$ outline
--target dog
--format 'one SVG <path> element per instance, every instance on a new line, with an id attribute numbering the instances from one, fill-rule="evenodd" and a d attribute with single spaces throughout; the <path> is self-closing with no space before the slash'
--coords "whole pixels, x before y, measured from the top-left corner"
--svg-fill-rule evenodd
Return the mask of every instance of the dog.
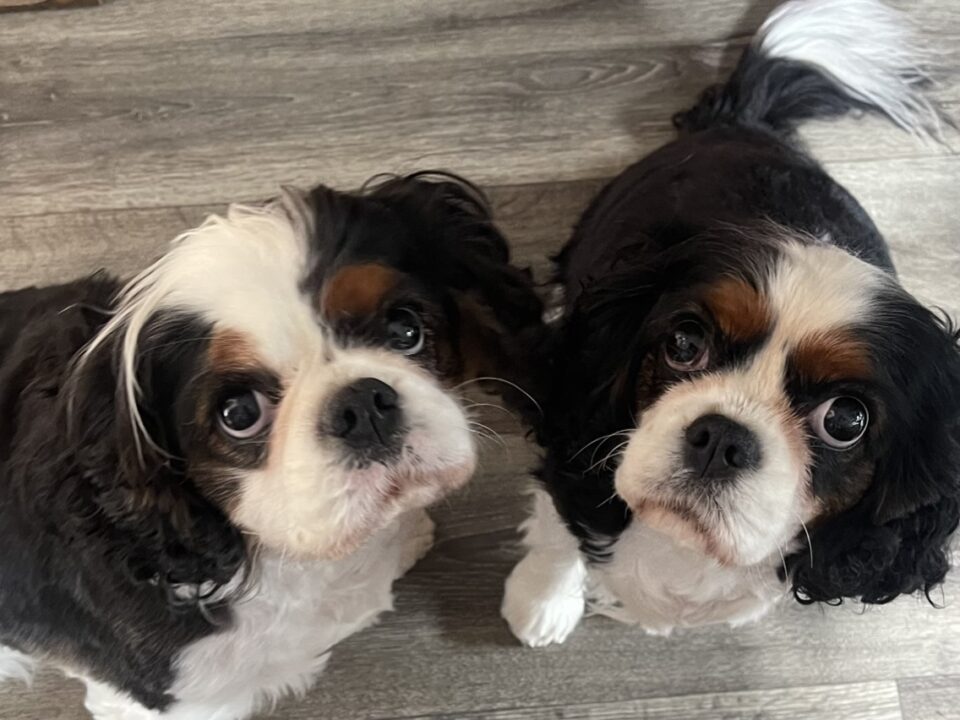
<path id="1" fill-rule="evenodd" d="M 455 175 L 420 174 L 379 179 L 359 193 L 286 189 L 280 198 L 259 206 L 237 206 L 179 237 L 164 256 L 124 286 L 103 274 L 56 287 L 25 289 L 0 295 L 0 459 L 0 676 L 27 677 L 36 664 L 52 665 L 86 682 L 86 706 L 96 719 L 240 720 L 289 693 L 306 692 L 327 662 L 331 647 L 392 608 L 391 585 L 431 547 L 433 526 L 423 508 L 466 482 L 476 467 L 474 434 L 460 387 L 476 378 L 518 381 L 520 337 L 540 324 L 542 309 L 528 274 L 514 267 L 481 192 Z"/>
<path id="2" fill-rule="evenodd" d="M 502 614 L 520 641 L 534 647 L 564 641 L 587 610 L 663 635 L 678 627 L 751 621 L 785 595 L 805 603 L 838 603 L 847 598 L 883 604 L 905 593 L 928 593 L 943 580 L 949 564 L 948 542 L 960 515 L 960 354 L 955 326 L 919 303 L 898 283 L 887 245 L 861 206 L 806 153 L 793 134 L 799 121 L 857 110 L 878 113 L 914 134 L 937 137 L 943 131 L 943 114 L 921 92 L 927 76 L 909 57 L 906 19 L 873 0 L 794 0 L 773 11 L 725 84 L 707 90 L 692 109 L 674 117 L 680 137 L 629 168 L 605 187 L 584 214 L 556 262 L 566 304 L 550 354 L 551 391 L 543 398 L 545 419 L 537 430 L 546 455 L 525 529 L 526 554 L 507 579 Z"/>

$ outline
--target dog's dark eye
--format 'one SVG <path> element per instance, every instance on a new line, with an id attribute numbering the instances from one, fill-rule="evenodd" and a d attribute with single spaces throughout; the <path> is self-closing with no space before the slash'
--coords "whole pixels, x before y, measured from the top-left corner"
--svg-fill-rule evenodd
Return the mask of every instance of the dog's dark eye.
<path id="1" fill-rule="evenodd" d="M 847 449 L 856 444 L 864 435 L 869 423 L 869 413 L 864 404 L 856 398 L 848 396 L 838 396 L 821 404 L 810 413 L 809 420 L 814 431 L 823 442 L 835 449 Z"/>
<path id="2" fill-rule="evenodd" d="M 387 316 L 387 343 L 392 350 L 407 355 L 413 355 L 421 351 L 424 345 L 424 335 L 422 321 L 417 313 L 408 308 L 394 308 Z"/>
<path id="3" fill-rule="evenodd" d="M 665 342 L 664 355 L 667 365 L 676 370 L 686 372 L 690 372 L 702 369 L 706 366 L 709 359 L 707 332 L 701 323 L 689 319 L 681 322 L 671 330 Z"/>
<path id="4" fill-rule="evenodd" d="M 274 406 L 267 398 L 257 391 L 246 389 L 237 391 L 225 397 L 221 402 L 218 408 L 218 419 L 223 431 L 232 437 L 241 439 L 253 437 L 269 425 L 273 418 Z"/>

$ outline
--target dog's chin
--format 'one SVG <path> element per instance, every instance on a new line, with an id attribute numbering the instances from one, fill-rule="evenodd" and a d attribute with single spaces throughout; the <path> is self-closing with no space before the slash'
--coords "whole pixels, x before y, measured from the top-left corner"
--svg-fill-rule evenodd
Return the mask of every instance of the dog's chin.
<path id="1" fill-rule="evenodd" d="M 424 508 L 465 484 L 473 474 L 476 462 L 473 456 L 461 462 L 431 469 L 426 471 L 409 462 L 388 466 L 377 463 L 345 473 L 342 480 L 343 487 L 348 488 L 337 508 L 328 518 L 318 520 L 315 526 L 293 528 L 281 542 L 283 555 L 297 559 L 328 561 L 342 560 L 361 549 L 371 538 L 405 512 Z"/>
<path id="2" fill-rule="evenodd" d="M 644 491 L 642 483 L 622 482 L 618 479 L 616 484 L 618 493 L 630 509 L 636 519 L 665 536 L 681 547 L 712 557 L 720 564 L 726 566 L 737 564 L 735 550 L 726 546 L 713 528 L 713 524 L 695 504 L 662 492 Z"/>

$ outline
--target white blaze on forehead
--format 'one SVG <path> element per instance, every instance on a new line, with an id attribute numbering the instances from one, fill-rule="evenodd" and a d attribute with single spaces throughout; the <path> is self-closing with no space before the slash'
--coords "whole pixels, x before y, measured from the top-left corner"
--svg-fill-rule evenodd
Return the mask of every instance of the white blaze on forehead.
<path id="1" fill-rule="evenodd" d="M 791 243 L 785 246 L 782 256 L 767 279 L 765 295 L 774 319 L 773 337 L 792 346 L 807 336 L 861 322 L 868 317 L 876 292 L 890 280 L 883 271 L 832 245 Z"/>
<path id="2" fill-rule="evenodd" d="M 201 225 L 176 239 L 167 255 L 144 273 L 131 288 L 130 294 L 156 295 L 156 302 L 141 296 L 141 305 L 154 305 L 156 309 L 184 309 L 215 325 L 240 331 L 254 339 L 265 363 L 279 370 L 304 350 L 293 345 L 305 337 L 315 338 L 318 334 L 316 317 L 309 299 L 301 290 L 301 281 L 307 275 L 307 239 L 296 230 L 279 204 L 274 203 L 264 208 L 233 206 L 226 217 L 212 216 Z"/>

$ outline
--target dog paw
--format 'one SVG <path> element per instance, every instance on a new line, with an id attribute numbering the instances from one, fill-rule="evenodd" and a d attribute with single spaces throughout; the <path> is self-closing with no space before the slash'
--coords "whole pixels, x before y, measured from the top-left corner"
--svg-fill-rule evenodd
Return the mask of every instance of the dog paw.
<path id="1" fill-rule="evenodd" d="M 435 524 L 424 510 L 414 511 L 408 522 L 405 533 L 401 540 L 402 544 L 400 559 L 401 574 L 406 573 L 421 559 L 429 552 L 434 542 Z"/>
<path id="2" fill-rule="evenodd" d="M 584 614 L 585 604 L 584 591 L 585 571 L 579 559 L 560 568 L 548 558 L 541 558 L 532 552 L 516 567 L 507 580 L 501 613 L 515 636 L 524 644 L 531 647 L 538 647 L 563 643 L 575 628 Z"/>

